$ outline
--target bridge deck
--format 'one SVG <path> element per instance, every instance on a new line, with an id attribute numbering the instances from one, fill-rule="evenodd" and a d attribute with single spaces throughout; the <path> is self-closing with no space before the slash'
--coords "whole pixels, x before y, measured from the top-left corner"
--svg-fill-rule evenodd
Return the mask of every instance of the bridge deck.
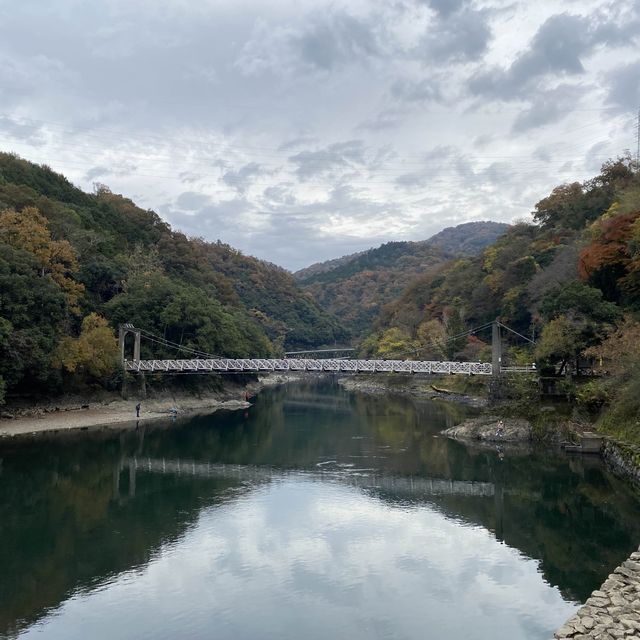
<path id="1" fill-rule="evenodd" d="M 271 359 L 253 358 L 251 359 L 187 359 L 165 360 L 124 360 L 125 370 L 132 372 L 218 372 L 222 373 L 286 371 L 307 372 L 385 373 L 402 373 L 488 375 L 492 375 L 492 363 L 396 360 L 319 359 L 290 358 L 280 359 Z"/>

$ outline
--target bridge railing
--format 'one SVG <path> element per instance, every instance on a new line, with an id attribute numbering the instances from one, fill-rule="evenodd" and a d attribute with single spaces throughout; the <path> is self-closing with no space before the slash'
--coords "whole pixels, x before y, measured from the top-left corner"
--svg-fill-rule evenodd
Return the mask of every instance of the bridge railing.
<path id="1" fill-rule="evenodd" d="M 470 362 L 418 361 L 404 360 L 312 359 L 295 358 L 275 359 L 255 358 L 257 359 L 183 359 L 161 360 L 124 360 L 125 370 L 132 372 L 219 372 L 223 373 L 285 371 L 310 372 L 381 373 L 402 373 L 488 375 L 492 375 L 492 363 Z"/>

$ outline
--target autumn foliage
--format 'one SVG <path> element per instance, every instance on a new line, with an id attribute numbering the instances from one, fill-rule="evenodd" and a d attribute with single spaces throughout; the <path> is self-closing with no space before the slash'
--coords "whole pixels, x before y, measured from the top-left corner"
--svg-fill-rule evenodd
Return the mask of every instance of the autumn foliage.
<path id="1" fill-rule="evenodd" d="M 581 252 L 579 266 L 580 276 L 586 281 L 593 283 L 601 289 L 607 299 L 626 302 L 636 306 L 640 301 L 640 279 L 638 275 L 640 268 L 640 210 L 632 213 L 615 214 L 615 206 L 612 215 L 605 216 L 594 224 L 591 230 L 592 242 Z"/>

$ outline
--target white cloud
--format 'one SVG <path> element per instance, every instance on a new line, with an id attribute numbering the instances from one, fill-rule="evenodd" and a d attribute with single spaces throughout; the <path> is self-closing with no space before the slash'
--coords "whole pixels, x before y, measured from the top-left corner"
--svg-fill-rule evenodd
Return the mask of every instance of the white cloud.
<path id="1" fill-rule="evenodd" d="M 80 3 L 76 0 L 12 3 L 0 3 L 0 147 L 52 166 L 86 189 L 96 179 L 158 211 L 186 232 L 228 242 L 246 252 L 294 268 L 393 239 L 419 240 L 447 225 L 474 219 L 510 220 L 523 216 L 560 181 L 586 179 L 601 162 L 632 145 L 630 122 L 637 110 L 639 14 L 633 0 L 517 3 L 500 0 L 319 1 L 303 0 L 185 3 L 179 0 Z"/>

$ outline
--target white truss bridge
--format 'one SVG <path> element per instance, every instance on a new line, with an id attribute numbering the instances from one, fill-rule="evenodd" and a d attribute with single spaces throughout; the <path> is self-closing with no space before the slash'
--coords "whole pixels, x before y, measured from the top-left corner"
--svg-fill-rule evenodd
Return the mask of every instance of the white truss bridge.
<path id="1" fill-rule="evenodd" d="M 212 372 L 227 373 L 288 371 L 301 372 L 376 373 L 431 374 L 493 375 L 492 363 L 473 362 L 392 360 L 325 359 L 291 358 L 279 359 L 264 359 L 260 358 L 242 359 L 211 359 L 198 358 L 194 359 L 148 360 L 124 360 L 124 367 L 127 372 Z"/>

